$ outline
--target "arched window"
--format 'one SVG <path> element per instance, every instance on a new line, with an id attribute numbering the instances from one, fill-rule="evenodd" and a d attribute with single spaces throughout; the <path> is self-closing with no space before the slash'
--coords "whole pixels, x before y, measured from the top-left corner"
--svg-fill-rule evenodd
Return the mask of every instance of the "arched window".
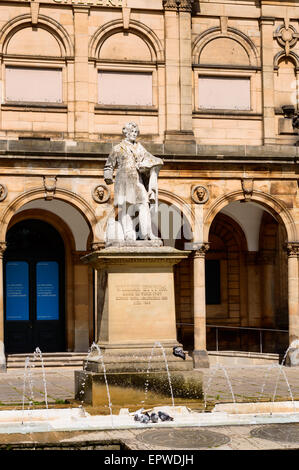
<path id="1" fill-rule="evenodd" d="M 131 20 L 129 29 L 124 29 L 121 22 L 112 22 L 102 26 L 95 34 L 90 43 L 90 61 L 94 62 L 95 68 L 95 92 L 97 96 L 95 110 L 95 129 L 102 133 L 113 134 L 114 126 L 114 119 L 112 115 L 125 116 L 119 120 L 124 123 L 128 118 L 137 122 L 142 128 L 142 133 L 154 134 L 158 132 L 159 92 L 158 84 L 159 68 L 161 63 L 162 49 L 158 38 L 149 28 L 137 21 Z"/>
<path id="2" fill-rule="evenodd" d="M 63 132 L 67 132 L 67 69 L 68 59 L 72 60 L 73 52 L 71 42 L 64 28 L 54 20 L 43 15 L 40 15 L 37 23 L 33 25 L 30 15 L 23 15 L 13 19 L 2 28 L 0 35 L 0 42 L 2 47 L 3 65 L 2 71 L 3 81 L 2 125 L 4 130 L 26 136 L 38 135 L 45 136 Z M 28 112 L 34 113 L 29 115 Z"/>

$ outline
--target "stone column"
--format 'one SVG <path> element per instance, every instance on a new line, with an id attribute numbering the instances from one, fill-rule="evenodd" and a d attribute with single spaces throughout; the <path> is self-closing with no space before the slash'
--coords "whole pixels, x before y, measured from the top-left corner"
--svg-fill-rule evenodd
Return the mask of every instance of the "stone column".
<path id="1" fill-rule="evenodd" d="M 88 138 L 89 130 L 89 81 L 88 76 L 89 72 L 88 63 L 88 42 L 89 38 L 88 33 L 88 29 L 89 7 L 77 5 L 73 7 L 74 15 L 74 30 L 75 52 L 75 61 L 74 65 L 75 85 L 75 139 L 83 139 Z"/>
<path id="2" fill-rule="evenodd" d="M 287 243 L 288 261 L 288 299 L 289 321 L 289 343 L 295 340 L 299 340 L 299 270 L 298 266 L 299 256 L 299 241 L 294 243 Z"/>
<path id="3" fill-rule="evenodd" d="M 260 327 L 262 326 L 261 307 L 261 300 L 260 295 L 259 288 L 261 284 L 260 267 L 258 263 L 258 252 L 254 251 L 255 252 L 247 252 L 247 257 L 246 261 L 247 267 L 247 285 L 248 287 L 247 302 L 249 326 Z"/>
<path id="4" fill-rule="evenodd" d="M 209 367 L 209 361 L 206 346 L 206 307 L 205 284 L 205 255 L 209 247 L 208 242 L 198 246 L 194 254 L 194 275 L 193 289 L 194 291 L 193 298 L 194 320 L 194 347 L 193 356 L 194 368 Z"/>
<path id="5" fill-rule="evenodd" d="M 274 84 L 274 73 L 273 60 L 274 56 L 273 39 L 274 26 L 275 18 L 264 17 L 262 16 L 260 20 L 261 35 L 262 72 L 262 88 L 263 110 L 264 144 L 274 144 L 276 140 L 275 119 Z"/>
<path id="6" fill-rule="evenodd" d="M 4 295 L 3 288 L 3 258 L 4 252 L 6 248 L 6 243 L 4 242 L 0 242 L 0 372 L 5 372 L 6 370 L 6 362 L 4 342 L 4 304 L 3 293 Z"/>
<path id="7" fill-rule="evenodd" d="M 275 270 L 274 266 L 276 253 L 272 250 L 265 251 L 265 250 L 260 253 L 259 258 L 262 270 L 261 294 L 262 306 L 262 327 L 270 328 L 275 326 Z"/>

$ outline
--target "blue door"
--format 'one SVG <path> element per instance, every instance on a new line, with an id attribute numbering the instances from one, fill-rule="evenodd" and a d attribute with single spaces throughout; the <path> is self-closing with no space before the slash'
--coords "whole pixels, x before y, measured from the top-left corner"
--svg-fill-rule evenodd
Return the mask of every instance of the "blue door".
<path id="1" fill-rule="evenodd" d="M 4 259 L 5 324 L 5 344 L 6 352 L 13 353 L 32 352 L 37 346 L 44 352 L 57 352 L 65 350 L 64 305 L 64 246 L 61 237 L 51 225 L 38 220 L 27 220 L 14 225 L 7 233 L 7 248 Z"/>

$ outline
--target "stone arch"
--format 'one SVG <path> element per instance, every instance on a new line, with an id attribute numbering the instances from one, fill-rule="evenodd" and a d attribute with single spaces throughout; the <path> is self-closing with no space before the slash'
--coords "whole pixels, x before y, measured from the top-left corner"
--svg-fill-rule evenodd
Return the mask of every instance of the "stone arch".
<path id="1" fill-rule="evenodd" d="M 274 65 L 274 69 L 278 69 L 279 65 L 279 64 L 282 60 L 287 59 L 293 62 L 295 69 L 298 70 L 299 68 L 299 58 L 298 54 L 293 51 L 290 51 L 287 56 L 285 53 L 285 51 L 281 50 L 283 51 L 280 51 L 275 55 L 273 65 Z"/>
<path id="2" fill-rule="evenodd" d="M 63 240 L 65 244 L 65 248 L 69 245 L 71 251 L 75 251 L 75 242 L 73 234 L 68 225 L 64 222 L 62 218 L 51 212 L 46 211 L 42 209 L 26 209 L 15 214 L 10 220 L 8 224 L 7 229 L 8 230 L 15 224 L 24 220 L 30 219 L 34 219 L 43 220 L 48 223 L 52 225 L 58 232 Z"/>
<path id="3" fill-rule="evenodd" d="M 240 225 L 229 216 L 218 212 L 216 221 L 216 215 L 211 224 L 211 229 L 209 233 L 209 243 L 211 240 L 211 236 L 213 235 L 219 238 L 226 245 L 228 250 L 238 249 L 242 250 L 247 251 L 247 242 L 246 237 Z"/>
<path id="4" fill-rule="evenodd" d="M 283 202 L 266 193 L 255 189 L 252 194 L 251 201 L 259 204 L 265 207 L 265 209 L 273 215 L 274 219 L 280 220 L 286 231 L 287 235 L 287 242 L 294 242 L 299 238 L 294 220 L 290 212 Z M 212 222 L 217 214 L 227 205 L 231 202 L 244 200 L 244 196 L 243 191 L 235 191 L 218 198 L 212 205 L 207 212 L 204 219 L 203 235 L 203 239 L 207 241 L 209 236 L 209 233 Z"/>
<path id="5" fill-rule="evenodd" d="M 34 26 L 43 30 L 46 30 L 57 42 L 61 53 L 61 57 L 72 57 L 74 54 L 74 48 L 69 34 L 63 26 L 55 20 L 44 15 L 39 15 L 38 19 L 38 23 Z M 0 32 L 0 53 L 6 54 L 8 45 L 13 36 L 22 29 L 32 27 L 31 15 L 25 14 L 16 17 L 6 23 Z"/>
<path id="6" fill-rule="evenodd" d="M 189 225 L 190 230 L 194 235 L 195 229 L 196 219 L 192 210 L 191 205 L 187 203 L 184 199 L 173 193 L 164 189 L 159 189 L 159 202 L 165 203 L 170 206 L 173 205 L 177 210 L 181 212 L 186 221 Z"/>
<path id="7" fill-rule="evenodd" d="M 279 54 L 275 61 L 274 69 L 275 69 L 274 79 L 275 101 L 275 105 L 277 108 L 281 107 L 285 105 L 296 105 L 296 85 L 296 76 L 299 69 L 299 57 L 294 54 L 291 55 Z"/>
<path id="8" fill-rule="evenodd" d="M 245 254 L 247 251 L 247 243 L 245 234 L 239 224 L 229 216 L 219 212 L 211 224 L 211 229 L 209 235 L 209 249 L 206 255 L 206 300 L 207 324 L 214 324 L 219 320 L 219 316 L 224 324 L 230 323 L 232 317 L 241 325 L 245 315 L 243 303 L 245 286 L 244 272 L 245 262 Z M 208 344 L 213 344 L 215 332 L 213 328 L 207 328 L 207 336 Z"/>
<path id="9" fill-rule="evenodd" d="M 193 44 L 192 51 L 193 64 L 201 63 L 201 55 L 205 47 L 213 41 L 215 40 L 224 39 L 232 41 L 238 44 L 247 55 L 248 56 L 249 66 L 258 66 L 258 55 L 257 50 L 254 44 L 250 38 L 242 32 L 234 28 L 228 27 L 226 32 L 221 32 L 221 30 L 218 26 L 214 28 L 211 28 L 199 35 L 195 40 Z"/>
<path id="10" fill-rule="evenodd" d="M 93 242 L 102 241 L 97 239 L 97 226 L 98 220 L 93 210 L 87 202 L 80 196 L 68 190 L 57 188 L 55 192 L 55 198 L 63 201 L 71 205 L 81 213 L 90 228 L 93 238 Z M 44 199 L 44 188 L 34 188 L 16 197 L 7 207 L 0 220 L 0 240 L 5 242 L 6 233 L 9 225 L 16 212 L 29 202 L 40 199 Z"/>
<path id="11" fill-rule="evenodd" d="M 148 47 L 153 61 L 164 61 L 164 54 L 162 45 L 158 37 L 149 27 L 138 21 L 134 20 L 130 20 L 130 27 L 128 30 L 124 30 L 122 20 L 114 20 L 103 25 L 97 30 L 90 40 L 89 45 L 89 58 L 99 58 L 101 49 L 106 40 L 115 34 L 122 32 L 124 32 L 135 35 L 142 39 Z"/>

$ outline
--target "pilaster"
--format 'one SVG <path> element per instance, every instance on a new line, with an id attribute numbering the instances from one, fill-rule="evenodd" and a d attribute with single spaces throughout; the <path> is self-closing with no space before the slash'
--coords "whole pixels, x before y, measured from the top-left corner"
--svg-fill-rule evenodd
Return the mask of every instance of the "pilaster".
<path id="1" fill-rule="evenodd" d="M 260 17 L 261 38 L 262 44 L 261 43 L 262 65 L 262 85 L 263 107 L 263 122 L 264 144 L 274 144 L 276 136 L 275 127 L 275 116 L 274 85 L 274 68 L 273 66 L 274 50 L 273 34 L 275 18 L 269 17 Z"/>
<path id="2" fill-rule="evenodd" d="M 74 26 L 75 55 L 74 68 L 75 98 L 75 117 L 74 121 L 75 131 L 75 138 L 79 140 L 88 138 L 89 130 L 89 81 L 88 76 L 89 72 L 88 63 L 88 43 L 89 39 L 88 32 L 89 7 L 75 5 L 77 6 L 73 6 Z"/>

